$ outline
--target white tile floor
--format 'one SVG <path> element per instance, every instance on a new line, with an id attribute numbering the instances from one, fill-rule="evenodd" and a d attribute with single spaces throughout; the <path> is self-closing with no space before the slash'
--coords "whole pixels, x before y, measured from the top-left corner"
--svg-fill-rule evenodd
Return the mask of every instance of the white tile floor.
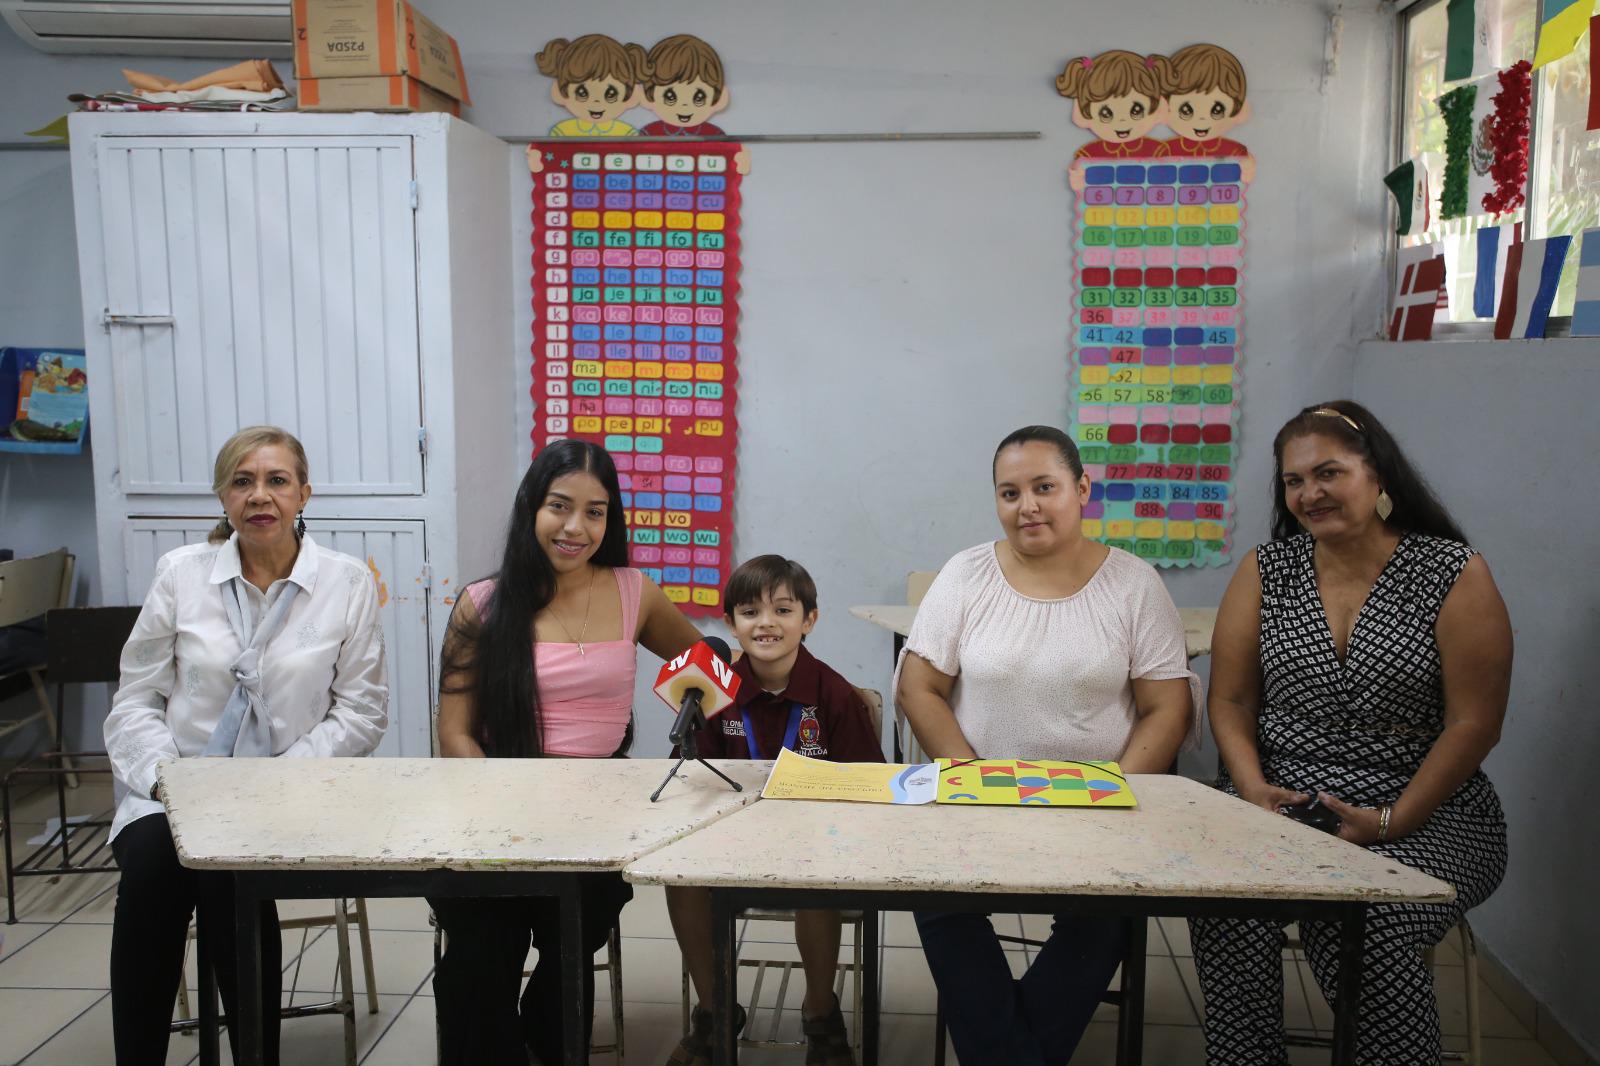
<path id="1" fill-rule="evenodd" d="M 19 923 L 0 928 L 0 1065 L 112 1066 L 107 965 L 115 874 L 18 881 Z M 362 1066 L 433 1066 L 432 939 L 423 900 L 369 900 L 379 1013 L 366 1014 L 364 996 L 358 1000 L 358 1050 Z M 622 916 L 622 965 L 626 1059 L 645 1066 L 663 1064 L 680 1034 L 680 967 L 660 890 L 642 888 Z M 1200 998 L 1184 922 L 1165 919 L 1150 925 L 1145 1060 L 1152 1063 L 1201 1063 Z M 922 1066 L 932 1060 L 934 993 L 910 916 L 894 912 L 881 917 L 883 1007 L 880 1061 L 887 1066 Z M 1553 1066 L 1554 1062 L 1488 987 L 1480 989 L 1487 1066 Z M 298 968 L 295 1000 L 322 999 L 333 986 L 336 954 L 331 931 L 285 932 L 286 990 Z M 337 1066 L 343 1062 L 342 1020 L 332 1015 L 284 1022 L 283 1061 L 298 1066 Z M 1302 958 L 1286 958 L 1286 1019 L 1291 1026 L 1326 1030 L 1332 1019 Z M 1438 952 L 1436 972 L 1446 1046 L 1462 1047 L 1465 1018 L 1462 967 L 1452 944 Z M 1102 1007 L 1072 1062 L 1076 1066 L 1113 1062 L 1115 1009 Z M 753 922 L 745 931 L 746 953 L 793 958 L 788 926 Z M 39 832 L 53 808 L 54 798 L 37 792 L 16 802 L 14 829 L 19 841 Z M 110 804 L 105 788 L 88 784 L 70 795 L 72 812 L 102 810 Z M 995 916 L 1001 931 L 1037 935 L 1047 928 L 1048 918 Z M 744 1051 L 742 1060 L 756 1065 L 803 1061 L 798 1051 Z M 609 994 L 602 980 L 596 1010 L 596 1040 L 611 1039 Z M 799 988 L 790 986 L 779 1036 L 797 1037 Z M 167 1062 L 184 1065 L 196 1061 L 193 1038 L 174 1036 Z M 1327 1052 L 1297 1048 L 1290 1057 L 1297 1064 L 1327 1062 Z M 1032 954 L 1020 947 L 1012 954 L 1019 973 Z M 358 994 L 366 991 L 359 959 L 354 965 Z M 284 903 L 285 916 L 315 904 Z M 192 959 L 187 980 L 194 986 Z"/>

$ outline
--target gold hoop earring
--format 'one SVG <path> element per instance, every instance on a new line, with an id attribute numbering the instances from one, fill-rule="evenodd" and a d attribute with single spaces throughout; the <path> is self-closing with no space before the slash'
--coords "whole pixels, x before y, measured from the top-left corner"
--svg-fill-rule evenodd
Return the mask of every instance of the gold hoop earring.
<path id="1" fill-rule="evenodd" d="M 1380 520 L 1387 521 L 1392 513 L 1393 509 L 1393 500 L 1385 490 L 1381 490 L 1375 502 L 1375 510 Z"/>

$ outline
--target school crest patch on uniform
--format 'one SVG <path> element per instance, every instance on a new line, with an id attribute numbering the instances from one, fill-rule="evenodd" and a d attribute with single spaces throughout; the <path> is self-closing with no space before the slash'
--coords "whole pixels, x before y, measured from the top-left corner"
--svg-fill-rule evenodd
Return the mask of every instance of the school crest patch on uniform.
<path id="1" fill-rule="evenodd" d="M 826 757 L 827 751 L 820 743 L 820 724 L 816 716 L 816 707 L 805 707 L 802 711 L 797 736 L 798 745 L 797 753 L 809 757 Z"/>

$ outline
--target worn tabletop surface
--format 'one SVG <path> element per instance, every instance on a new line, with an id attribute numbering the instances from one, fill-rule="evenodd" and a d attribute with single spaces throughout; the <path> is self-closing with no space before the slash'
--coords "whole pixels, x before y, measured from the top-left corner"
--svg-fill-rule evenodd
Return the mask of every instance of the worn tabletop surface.
<path id="1" fill-rule="evenodd" d="M 687 764 L 656 804 L 649 799 L 672 763 L 662 759 L 262 759 L 188 758 L 163 763 L 158 772 L 180 862 L 194 868 L 257 869 L 501 870 L 522 871 L 560 869 L 612 870 L 756 800 L 771 764 L 729 760 L 716 764 L 746 788 L 736 794 L 704 768 Z"/>
<path id="2" fill-rule="evenodd" d="M 1190 659 L 1209 654 L 1217 616 L 1217 608 L 1178 608 L 1184 628 L 1187 654 Z M 858 605 L 850 608 L 850 614 L 901 636 L 908 636 L 916 613 L 916 606 L 885 604 L 881 605 Z"/>
<path id="3" fill-rule="evenodd" d="M 1443 882 L 1274 813 L 1257 808 L 1185 777 L 1135 774 L 1128 779 L 1139 806 L 1132 809 L 1022 808 L 766 800 L 627 865 L 624 877 L 636 883 L 747 887 L 1172 897 L 1441 902 L 1453 898 L 1453 889 Z"/>

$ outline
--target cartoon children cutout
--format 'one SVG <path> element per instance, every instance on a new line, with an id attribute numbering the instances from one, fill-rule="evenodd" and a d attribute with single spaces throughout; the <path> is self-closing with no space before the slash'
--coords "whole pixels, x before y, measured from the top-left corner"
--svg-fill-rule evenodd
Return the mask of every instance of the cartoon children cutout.
<path id="1" fill-rule="evenodd" d="M 729 105 L 730 99 L 720 58 L 715 50 L 703 40 L 688 34 L 679 34 L 664 39 L 652 47 L 647 56 L 649 68 L 643 88 L 643 105 L 658 118 L 642 128 L 640 134 L 653 137 L 708 136 L 722 135 L 724 131 L 709 120 Z M 743 147 L 734 157 L 738 173 L 747 174 L 750 168 L 749 150 Z"/>
<path id="2" fill-rule="evenodd" d="M 1072 115 L 1073 123 L 1094 133 L 1097 140 L 1078 149 L 1070 173 L 1073 189 L 1082 189 L 1085 160 L 1166 157 L 1167 145 L 1146 135 L 1166 120 L 1167 108 L 1164 86 L 1168 75 L 1166 58 L 1158 55 L 1143 56 L 1123 50 L 1111 50 L 1094 57 L 1080 57 L 1069 60 L 1055 82 L 1059 94 L 1076 102 Z"/>
<path id="3" fill-rule="evenodd" d="M 1246 77 L 1241 63 L 1231 52 L 1214 44 L 1194 44 L 1178 50 L 1167 60 L 1167 76 L 1164 88 L 1168 96 L 1167 124 L 1177 135 L 1165 142 L 1169 154 L 1175 157 L 1240 157 L 1243 180 L 1253 179 L 1254 161 L 1246 147 L 1225 135 L 1250 117 L 1250 106 L 1246 100 Z"/>
<path id="4" fill-rule="evenodd" d="M 535 57 L 540 73 L 552 78 L 551 100 L 573 116 L 550 127 L 550 137 L 612 137 L 633 135 L 638 131 L 620 119 L 621 114 L 640 105 L 649 64 L 644 48 L 637 44 L 622 44 L 603 34 L 589 34 L 570 41 L 561 37 L 550 41 Z M 530 171 L 542 171 L 542 160 L 535 145 L 526 150 Z"/>

